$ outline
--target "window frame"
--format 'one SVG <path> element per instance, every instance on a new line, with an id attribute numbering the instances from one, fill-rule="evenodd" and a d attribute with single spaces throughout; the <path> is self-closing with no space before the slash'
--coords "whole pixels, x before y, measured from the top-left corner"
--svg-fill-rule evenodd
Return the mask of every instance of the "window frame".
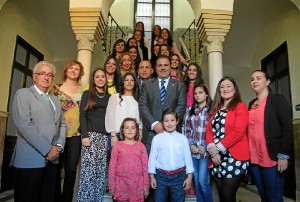
<path id="1" fill-rule="evenodd" d="M 166 17 L 170 19 L 170 31 L 172 35 L 173 33 L 173 0 L 169 0 L 171 1 L 169 3 L 165 2 L 156 2 L 156 0 L 152 0 L 152 2 L 137 2 L 140 0 L 135 0 L 134 7 L 134 11 L 133 28 L 134 28 L 136 23 L 138 22 L 137 19 L 137 17 L 147 17 L 151 18 L 148 16 L 137 16 L 137 7 L 138 3 L 148 4 L 152 4 L 152 8 L 151 23 L 151 29 L 155 24 L 155 18 L 162 18 L 167 16 L 155 16 L 155 5 L 158 4 L 169 4 L 170 6 L 170 16 Z M 152 28 L 150 31 L 151 32 L 152 32 Z M 160 27 L 163 28 L 165 27 Z M 149 32 L 148 30 L 147 32 Z"/>

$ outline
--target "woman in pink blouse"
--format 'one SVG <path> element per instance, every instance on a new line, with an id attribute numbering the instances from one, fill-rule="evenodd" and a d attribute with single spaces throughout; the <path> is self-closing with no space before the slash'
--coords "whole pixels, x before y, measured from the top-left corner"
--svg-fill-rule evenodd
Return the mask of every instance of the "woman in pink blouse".
<path id="1" fill-rule="evenodd" d="M 189 108 L 193 105 L 194 101 L 194 94 L 193 96 L 194 90 L 194 86 L 201 84 L 205 84 L 204 83 L 202 76 L 202 71 L 201 67 L 197 64 L 195 63 L 191 63 L 188 67 L 186 71 L 185 76 L 183 82 L 185 83 L 187 90 L 187 107 Z"/>
<path id="2" fill-rule="evenodd" d="M 276 201 L 283 202 L 284 177 L 283 172 L 288 168 L 288 160 L 291 152 L 292 132 L 292 119 L 290 106 L 284 96 L 279 94 L 272 94 L 270 87 L 270 79 L 267 73 L 261 70 L 255 70 L 251 77 L 251 87 L 257 97 L 249 103 L 249 116 L 248 133 L 250 152 L 251 170 L 259 192 L 262 201 Z"/>

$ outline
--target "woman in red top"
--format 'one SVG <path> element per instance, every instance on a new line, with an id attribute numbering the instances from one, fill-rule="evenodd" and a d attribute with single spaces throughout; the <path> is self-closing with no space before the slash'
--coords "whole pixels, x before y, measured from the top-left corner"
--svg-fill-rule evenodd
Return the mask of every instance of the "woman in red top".
<path id="1" fill-rule="evenodd" d="M 251 79 L 251 87 L 256 95 L 256 99 L 252 100 L 249 105 L 249 120 L 248 131 L 251 165 L 251 170 L 259 192 L 262 201 L 274 201 L 283 202 L 283 197 L 284 179 L 283 172 L 288 168 L 288 160 L 291 152 L 292 132 L 292 119 L 290 106 L 283 95 L 276 94 L 272 94 L 270 90 L 270 80 L 268 74 L 260 69 L 253 72 Z"/>
<path id="2" fill-rule="evenodd" d="M 249 148 L 246 133 L 248 122 L 248 111 L 246 105 L 241 100 L 238 87 L 235 81 L 229 77 L 224 77 L 219 82 L 216 91 L 213 104 L 209 113 L 211 117 L 208 123 L 206 137 L 208 150 L 212 158 L 213 165 L 212 168 L 212 174 L 217 186 L 220 202 L 232 202 L 236 201 L 236 193 L 243 177 L 247 171 L 249 156 Z"/>

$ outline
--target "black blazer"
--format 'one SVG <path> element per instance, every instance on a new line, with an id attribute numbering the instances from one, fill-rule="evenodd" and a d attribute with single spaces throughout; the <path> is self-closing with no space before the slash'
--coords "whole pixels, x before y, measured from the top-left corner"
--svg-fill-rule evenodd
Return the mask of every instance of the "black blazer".
<path id="1" fill-rule="evenodd" d="M 275 94 L 269 93 L 266 103 L 264 115 L 264 127 L 268 152 L 272 160 L 276 161 L 278 160 L 277 156 L 279 153 L 290 156 L 291 150 L 293 127 L 292 120 L 291 109 L 287 101 L 283 95 L 279 94 Z M 254 99 L 249 103 L 248 110 L 250 110 L 252 106 L 256 99 Z"/>

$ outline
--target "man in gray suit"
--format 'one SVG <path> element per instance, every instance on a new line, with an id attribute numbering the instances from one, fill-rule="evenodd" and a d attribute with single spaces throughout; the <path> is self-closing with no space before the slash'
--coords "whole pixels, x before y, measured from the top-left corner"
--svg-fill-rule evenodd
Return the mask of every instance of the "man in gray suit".
<path id="1" fill-rule="evenodd" d="M 14 189 L 15 202 L 47 202 L 54 201 L 57 167 L 59 153 L 63 151 L 63 147 L 65 142 L 66 126 L 63 116 L 59 99 L 56 97 L 48 94 L 48 90 L 51 86 L 55 71 L 54 66 L 47 62 L 43 61 L 36 64 L 33 70 L 33 75 L 34 85 L 29 88 L 18 89 L 14 97 L 12 111 L 13 118 L 18 132 L 18 135 L 15 150 L 10 164 L 15 167 L 15 191 Z"/>
<path id="2" fill-rule="evenodd" d="M 143 142 L 146 146 L 148 153 L 150 152 L 152 139 L 155 135 L 163 132 L 164 130 L 161 122 L 163 110 L 170 108 L 176 111 L 178 115 L 179 119 L 179 123 L 176 130 L 181 130 L 181 123 L 185 112 L 186 106 L 186 89 L 184 83 L 175 80 L 170 77 L 170 73 L 171 69 L 170 64 L 170 58 L 167 56 L 159 56 L 156 61 L 156 65 L 155 68 L 158 78 L 143 82 L 139 103 L 140 114 L 143 121 L 143 127 L 146 127 L 147 134 L 143 134 Z"/>

